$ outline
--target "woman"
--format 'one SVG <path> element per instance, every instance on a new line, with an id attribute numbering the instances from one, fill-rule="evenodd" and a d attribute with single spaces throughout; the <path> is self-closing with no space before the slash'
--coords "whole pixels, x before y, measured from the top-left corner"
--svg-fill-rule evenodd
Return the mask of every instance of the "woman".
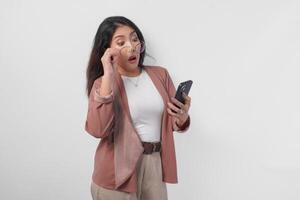
<path id="1" fill-rule="evenodd" d="M 191 97 L 184 95 L 186 103 L 183 104 L 175 99 L 175 88 L 167 70 L 163 67 L 142 65 L 146 51 L 144 38 L 138 27 L 127 18 L 119 16 L 107 17 L 100 25 L 96 34 L 87 70 L 87 92 L 89 99 L 85 130 L 94 137 L 101 138 L 94 157 L 94 169 L 91 184 L 91 192 L 94 200 L 108 200 L 131 199 L 154 200 L 167 199 L 167 192 L 166 183 L 177 183 L 177 173 L 173 131 L 182 132 L 186 131 L 190 124 L 189 110 L 191 101 Z"/>

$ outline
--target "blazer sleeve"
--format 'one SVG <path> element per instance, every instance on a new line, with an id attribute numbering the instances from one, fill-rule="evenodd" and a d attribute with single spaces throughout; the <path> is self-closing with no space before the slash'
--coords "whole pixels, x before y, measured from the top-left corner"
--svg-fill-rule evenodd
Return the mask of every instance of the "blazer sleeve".
<path id="1" fill-rule="evenodd" d="M 165 71 L 165 76 L 166 86 L 169 98 L 174 97 L 175 97 L 176 90 L 172 80 L 166 68 Z M 189 129 L 190 125 L 190 116 L 189 114 L 187 121 L 180 127 L 176 124 L 175 117 L 172 116 L 172 119 L 173 131 L 180 132 L 182 133 L 187 131 Z"/>
<path id="2" fill-rule="evenodd" d="M 114 95 L 113 91 L 108 95 L 104 96 L 99 93 L 99 89 L 101 84 L 101 78 L 99 78 L 94 81 L 89 97 L 88 104 L 88 108 L 86 120 L 85 125 L 85 129 L 88 133 L 96 138 L 102 138 L 106 137 L 112 133 L 114 118 L 113 103 Z"/>

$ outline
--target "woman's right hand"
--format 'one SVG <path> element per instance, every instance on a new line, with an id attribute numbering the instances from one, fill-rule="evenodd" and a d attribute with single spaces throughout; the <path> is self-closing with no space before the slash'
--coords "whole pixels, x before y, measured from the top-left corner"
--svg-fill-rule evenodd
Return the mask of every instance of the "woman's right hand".
<path id="1" fill-rule="evenodd" d="M 101 56 L 101 61 L 103 66 L 104 74 L 111 74 L 115 72 L 117 70 L 118 62 L 120 54 L 119 50 L 112 48 L 107 48 L 102 57 Z"/>

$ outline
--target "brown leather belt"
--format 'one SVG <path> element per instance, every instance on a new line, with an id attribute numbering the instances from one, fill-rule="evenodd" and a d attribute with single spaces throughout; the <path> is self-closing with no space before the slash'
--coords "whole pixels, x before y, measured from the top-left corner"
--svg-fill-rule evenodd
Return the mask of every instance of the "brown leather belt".
<path id="1" fill-rule="evenodd" d="M 144 146 L 144 152 L 142 153 L 147 154 L 152 154 L 154 152 L 160 152 L 161 150 L 161 143 L 159 142 L 142 142 L 143 148 Z"/>

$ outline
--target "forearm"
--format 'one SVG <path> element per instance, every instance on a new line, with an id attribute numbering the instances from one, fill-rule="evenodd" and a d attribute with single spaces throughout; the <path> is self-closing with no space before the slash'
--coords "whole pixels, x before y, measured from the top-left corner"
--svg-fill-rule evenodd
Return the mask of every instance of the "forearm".
<path id="1" fill-rule="evenodd" d="M 114 86 L 113 87 L 114 82 L 113 78 L 113 73 L 105 73 L 102 77 L 101 85 L 98 92 L 101 96 L 106 96 L 110 94 L 111 94 L 112 91 Z"/>
<path id="2" fill-rule="evenodd" d="M 103 80 L 104 76 L 102 76 L 102 77 L 94 81 L 94 82 L 89 98 L 88 109 L 87 118 L 85 126 L 86 131 L 92 135 L 98 138 L 100 138 L 104 137 L 108 135 L 113 122 L 114 115 L 113 106 L 113 95 L 114 95 L 112 91 L 106 95 L 104 95 L 100 91 L 101 87 L 105 89 L 110 88 L 108 83 L 107 85 L 108 87 L 102 87 Z M 106 81 L 110 81 L 108 78 Z"/>

